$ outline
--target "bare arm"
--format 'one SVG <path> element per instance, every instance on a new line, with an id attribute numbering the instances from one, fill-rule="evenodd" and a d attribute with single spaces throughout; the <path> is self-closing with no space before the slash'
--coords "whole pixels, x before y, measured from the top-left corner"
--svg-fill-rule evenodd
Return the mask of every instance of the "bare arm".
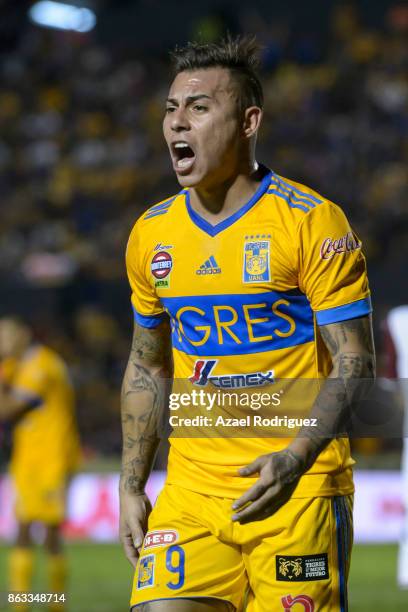
<path id="1" fill-rule="evenodd" d="M 14 396 L 12 392 L 7 390 L 0 384 L 0 421 L 16 421 L 30 410 L 41 404 L 41 399 L 39 398 L 25 399 Z"/>
<path id="2" fill-rule="evenodd" d="M 368 389 L 367 379 L 373 379 L 375 375 L 375 353 L 373 340 L 371 316 L 359 318 L 319 327 L 322 337 L 331 355 L 333 366 L 330 376 L 326 380 L 311 410 L 310 417 L 316 419 L 318 427 L 303 427 L 289 445 L 282 451 L 259 457 L 251 464 L 240 471 L 241 476 L 247 476 L 257 473 L 261 474 L 259 480 L 233 505 L 233 509 L 238 511 L 232 518 L 243 523 L 263 519 L 272 514 L 290 498 L 301 476 L 311 467 L 318 456 L 331 440 L 344 431 L 344 422 L 351 402 L 362 397 Z M 249 506 L 240 511 L 249 501 Z"/>
<path id="3" fill-rule="evenodd" d="M 131 350 L 122 386 L 121 403 L 121 412 L 123 439 L 122 464 L 120 483 L 121 513 L 121 537 L 127 557 L 134 565 L 137 559 L 150 507 L 144 492 L 146 482 L 152 468 L 155 455 L 160 439 L 160 434 L 164 426 L 164 419 L 170 388 L 169 382 L 172 376 L 172 363 L 169 320 L 167 320 L 154 329 L 147 329 L 135 324 Z"/>

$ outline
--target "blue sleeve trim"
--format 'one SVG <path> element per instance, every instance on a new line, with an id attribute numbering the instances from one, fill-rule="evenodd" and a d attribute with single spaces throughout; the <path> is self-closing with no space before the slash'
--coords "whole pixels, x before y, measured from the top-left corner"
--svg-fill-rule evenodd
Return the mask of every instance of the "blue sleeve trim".
<path id="1" fill-rule="evenodd" d="M 154 328 L 158 326 L 162 321 L 166 313 L 161 313 L 157 315 L 151 315 L 149 316 L 143 315 L 136 311 L 133 306 L 134 318 L 136 323 L 143 327 L 148 328 Z"/>
<path id="2" fill-rule="evenodd" d="M 315 312 L 316 318 L 318 325 L 325 325 L 359 317 L 367 315 L 372 312 L 372 307 L 371 298 L 367 297 L 348 304 Z"/>
<path id="3" fill-rule="evenodd" d="M 25 390 L 21 388 L 17 387 L 12 387 L 11 392 L 14 398 L 20 401 L 25 403 L 28 408 L 32 409 L 37 408 L 43 404 L 44 400 L 39 396 L 32 394 Z"/>

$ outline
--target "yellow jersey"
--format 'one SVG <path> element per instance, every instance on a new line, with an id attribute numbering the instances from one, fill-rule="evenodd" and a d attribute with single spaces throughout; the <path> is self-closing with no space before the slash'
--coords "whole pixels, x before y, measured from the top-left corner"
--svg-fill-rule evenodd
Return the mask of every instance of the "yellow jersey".
<path id="1" fill-rule="evenodd" d="M 175 387 L 180 380 L 192 389 L 224 390 L 269 387 L 284 379 L 321 379 L 327 376 L 332 366 L 330 356 L 319 335 L 318 326 L 366 315 L 371 312 L 370 294 L 361 244 L 340 208 L 308 187 L 282 177 L 262 166 L 264 176 L 254 196 L 233 215 L 213 226 L 200 216 L 191 206 L 188 189 L 149 208 L 136 223 L 130 235 L 126 255 L 127 270 L 132 292 L 132 302 L 136 323 L 152 329 L 168 315 L 171 321 Z M 191 490 L 223 497 L 235 497 L 250 487 L 257 478 L 242 478 L 237 474 L 238 468 L 252 462 L 257 456 L 286 448 L 289 439 L 281 437 L 219 437 L 202 434 L 181 437 L 172 432 L 167 481 Z M 331 442 L 300 481 L 293 497 L 346 494 L 353 492 L 351 460 L 348 438 L 340 438 Z"/>
<path id="2" fill-rule="evenodd" d="M 66 366 L 60 357 L 51 349 L 42 345 L 32 345 L 20 360 L 5 360 L 2 368 L 5 381 L 13 395 L 25 401 L 31 407 L 17 421 L 13 429 L 12 452 L 10 470 L 13 475 L 29 470 L 33 474 L 38 469 L 49 474 L 54 479 L 65 477 L 77 468 L 80 458 L 80 448 L 74 409 L 74 394 Z"/>

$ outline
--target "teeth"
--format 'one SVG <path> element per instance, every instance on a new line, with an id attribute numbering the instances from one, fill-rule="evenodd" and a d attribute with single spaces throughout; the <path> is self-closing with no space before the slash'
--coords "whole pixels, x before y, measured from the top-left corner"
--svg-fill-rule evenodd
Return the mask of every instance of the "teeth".
<path id="1" fill-rule="evenodd" d="M 176 148 L 184 148 L 190 146 L 186 143 L 177 143 L 173 146 Z"/>
<path id="2" fill-rule="evenodd" d="M 193 158 L 184 158 L 186 159 L 179 160 L 177 165 L 180 167 L 185 167 L 191 165 L 193 162 Z"/>

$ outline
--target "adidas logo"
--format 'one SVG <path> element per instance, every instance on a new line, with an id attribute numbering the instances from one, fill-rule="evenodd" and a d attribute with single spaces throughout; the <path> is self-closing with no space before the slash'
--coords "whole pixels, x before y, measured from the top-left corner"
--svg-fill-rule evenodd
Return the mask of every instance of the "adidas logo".
<path id="1" fill-rule="evenodd" d="M 214 257 L 212 256 L 204 262 L 196 271 L 196 274 L 200 275 L 215 274 L 219 274 L 221 273 L 221 269 L 218 265 Z"/>

